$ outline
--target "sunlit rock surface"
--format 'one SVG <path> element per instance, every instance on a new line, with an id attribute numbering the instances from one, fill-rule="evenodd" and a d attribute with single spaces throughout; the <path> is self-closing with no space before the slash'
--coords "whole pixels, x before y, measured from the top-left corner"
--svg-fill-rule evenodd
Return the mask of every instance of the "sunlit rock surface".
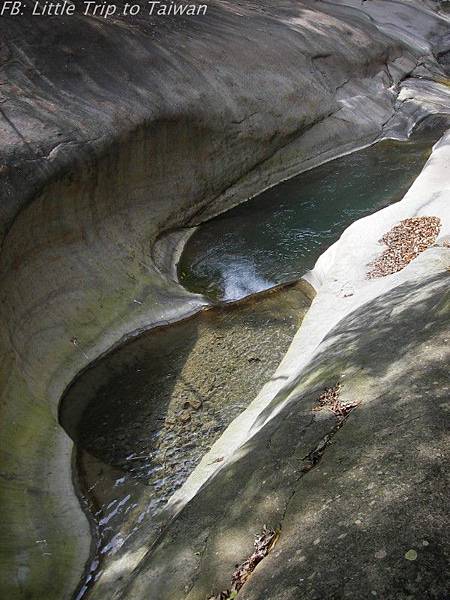
<path id="1" fill-rule="evenodd" d="M 445 87 L 445 75 L 434 58 L 448 29 L 448 20 L 432 12 L 433 3 L 411 2 L 324 2 L 287 0 L 281 7 L 262 1 L 239 6 L 214 0 L 204 18 L 101 20 L 75 16 L 68 18 L 1 18 L 0 29 L 0 221 L 2 230 L 0 332 L 1 374 L 1 575 L 3 596 L 10 598 L 68 598 L 77 585 L 89 555 L 91 532 L 74 493 L 70 470 L 72 444 L 58 424 L 58 402 L 66 386 L 80 370 L 120 340 L 154 324 L 170 321 L 199 309 L 206 300 L 188 293 L 153 266 L 150 249 L 158 235 L 173 227 L 193 223 L 238 202 L 286 176 L 352 148 L 372 142 L 386 130 L 407 127 L 413 119 L 410 112 L 398 118 L 400 80 L 420 74 Z"/>
<path id="2" fill-rule="evenodd" d="M 184 493 L 198 491 L 135 571 L 129 573 L 112 597 L 148 598 L 202 600 L 230 588 L 234 569 L 252 554 L 254 538 L 265 526 L 280 530 L 279 542 L 239 592 L 239 598 L 282 600 L 380 597 L 389 600 L 445 597 L 448 542 L 446 527 L 448 523 L 445 468 L 450 454 L 447 427 L 449 381 L 446 366 L 450 357 L 448 342 L 450 261 L 450 181 L 447 174 L 450 157 L 450 131 L 438 144 L 420 176 L 402 201 L 354 223 L 319 260 L 308 278 L 319 290 L 288 352 L 273 377 L 250 406 L 223 435 L 188 482 Z M 399 272 L 377 279 L 367 279 L 368 265 L 382 250 L 379 238 L 405 217 L 437 216 L 442 224 L 436 243 Z M 357 408 L 341 423 L 330 410 L 317 411 L 318 399 L 325 388 L 341 385 L 341 401 Z M 121 560 L 122 576 L 133 559 L 132 553 Z M 228 459 L 218 467 L 213 464 L 216 456 L 225 455 Z"/>

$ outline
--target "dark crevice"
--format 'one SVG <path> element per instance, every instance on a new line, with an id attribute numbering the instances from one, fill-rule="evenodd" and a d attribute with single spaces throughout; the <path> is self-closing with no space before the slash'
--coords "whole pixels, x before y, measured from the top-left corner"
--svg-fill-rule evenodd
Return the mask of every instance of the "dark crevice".
<path id="1" fill-rule="evenodd" d="M 335 425 L 322 437 L 311 451 L 302 458 L 303 465 L 299 475 L 295 480 L 293 488 L 290 495 L 285 504 L 285 507 L 281 517 L 280 526 L 280 531 L 291 502 L 297 492 L 297 485 L 304 476 L 318 466 L 321 461 L 326 450 L 339 430 L 344 426 L 351 413 L 357 407 L 355 406 L 350 408 L 345 416 L 337 417 Z"/>

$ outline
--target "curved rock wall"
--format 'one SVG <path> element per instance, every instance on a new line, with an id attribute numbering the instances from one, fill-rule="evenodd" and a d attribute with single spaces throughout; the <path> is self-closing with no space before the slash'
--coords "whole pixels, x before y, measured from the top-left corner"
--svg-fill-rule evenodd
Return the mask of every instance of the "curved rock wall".
<path id="1" fill-rule="evenodd" d="M 279 10 L 262 1 L 241 7 L 215 0 L 205 18 L 110 20 L 77 17 L 50 19 L 2 18 L 0 25 L 0 219 L 3 235 L 0 271 L 1 438 L 2 474 L 1 517 L 2 536 L 0 566 L 3 594 L 9 598 L 67 598 L 76 586 L 89 553 L 89 527 L 73 492 L 70 468 L 71 444 L 57 422 L 59 398 L 76 373 L 123 338 L 145 328 L 199 310 L 205 299 L 186 292 L 156 269 L 149 255 L 154 241 L 162 231 L 198 220 L 220 211 L 301 168 L 376 139 L 396 114 L 397 83 L 422 63 L 432 79 L 439 70 L 431 51 L 449 24 L 418 2 L 394 2 L 401 23 L 403 10 L 414 22 L 415 38 L 404 41 L 401 26 L 380 32 L 375 19 L 365 17 L 360 6 L 289 0 Z"/>
<path id="2" fill-rule="evenodd" d="M 111 590 L 111 598 L 147 598 L 152 594 L 162 600 L 218 598 L 222 590 L 230 589 L 233 572 L 253 551 L 254 537 L 266 526 L 280 529 L 280 540 L 269 557 L 260 564 L 238 595 L 244 599 L 296 600 L 300 598 L 379 597 L 388 600 L 404 598 L 441 597 L 445 592 L 445 534 L 441 525 L 446 521 L 445 466 L 450 451 L 445 425 L 448 408 L 448 323 L 450 308 L 448 288 L 450 264 L 450 183 L 448 177 L 450 130 L 435 147 L 425 168 L 402 201 L 353 223 L 320 258 L 308 278 L 318 290 L 313 303 L 280 366 L 252 404 L 229 427 L 173 499 L 175 503 L 190 495 L 191 500 L 136 567 L 134 553 L 126 553 L 116 562 L 123 576 Z M 378 239 L 400 221 L 413 216 L 437 216 L 441 224 L 437 242 L 397 273 L 377 279 L 367 279 L 368 264 L 384 250 Z M 331 410 L 318 411 L 318 399 L 325 388 L 340 385 L 340 401 L 354 408 L 347 420 L 338 420 Z M 102 598 L 105 588 L 98 588 L 92 596 Z M 142 547 L 147 539 L 145 529 L 140 534 Z M 418 563 L 408 564 L 411 550 Z"/>

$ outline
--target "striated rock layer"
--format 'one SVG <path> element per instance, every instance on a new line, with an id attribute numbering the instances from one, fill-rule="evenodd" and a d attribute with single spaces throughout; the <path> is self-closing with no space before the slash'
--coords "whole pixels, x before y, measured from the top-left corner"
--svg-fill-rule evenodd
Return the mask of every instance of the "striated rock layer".
<path id="1" fill-rule="evenodd" d="M 150 251 L 158 235 L 172 228 L 193 224 L 240 201 L 287 176 L 394 131 L 403 131 L 428 112 L 440 112 L 447 89 L 445 75 L 435 59 L 448 31 L 448 19 L 431 11 L 432 2 L 323 2 L 286 0 L 280 8 L 262 0 L 238 6 L 228 1 L 213 0 L 205 17 L 105 19 L 77 16 L 54 18 L 1 17 L 0 26 L 0 219 L 2 246 L 0 261 L 1 535 L 0 566 L 3 596 L 10 598 L 64 598 L 75 589 L 89 555 L 90 529 L 73 490 L 70 466 L 72 444 L 58 424 L 58 402 L 65 388 L 81 369 L 122 339 L 154 324 L 170 321 L 199 309 L 206 300 L 186 292 L 153 264 Z M 401 100 L 402 81 L 409 77 L 409 84 Z M 427 79 L 426 86 L 416 84 L 416 76 Z"/>

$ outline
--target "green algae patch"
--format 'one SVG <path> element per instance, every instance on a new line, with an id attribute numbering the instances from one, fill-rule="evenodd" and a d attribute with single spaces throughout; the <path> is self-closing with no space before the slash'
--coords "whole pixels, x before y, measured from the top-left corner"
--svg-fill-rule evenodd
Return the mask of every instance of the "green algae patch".
<path id="1" fill-rule="evenodd" d="M 68 508 L 77 501 L 70 497 L 54 499 L 53 483 L 66 480 L 67 489 L 71 492 L 71 474 L 67 469 L 72 445 L 55 420 L 45 399 L 33 396 L 24 378 L 12 360 L 9 360 L 7 376 L 3 379 L 2 402 L 3 445 L 2 460 L 2 493 L 0 499 L 0 511 L 2 523 L 2 552 L 0 560 L 1 568 L 8 572 L 8 577 L 3 578 L 2 593 L 10 599 L 21 597 L 19 592 L 26 579 L 26 587 L 33 590 L 34 595 L 41 598 L 56 597 L 60 589 L 59 582 L 62 578 L 71 580 L 74 587 L 80 574 L 72 569 L 83 553 L 86 558 L 90 543 L 90 538 L 86 520 L 80 514 L 82 521 L 78 523 L 77 534 L 70 534 L 60 526 L 62 499 Z M 38 520 L 33 520 L 37 504 L 43 516 Z M 55 575 L 51 580 L 47 576 L 49 570 Z M 73 520 L 77 514 L 74 510 L 70 515 Z M 14 563 L 9 562 L 12 556 L 16 557 Z"/>

